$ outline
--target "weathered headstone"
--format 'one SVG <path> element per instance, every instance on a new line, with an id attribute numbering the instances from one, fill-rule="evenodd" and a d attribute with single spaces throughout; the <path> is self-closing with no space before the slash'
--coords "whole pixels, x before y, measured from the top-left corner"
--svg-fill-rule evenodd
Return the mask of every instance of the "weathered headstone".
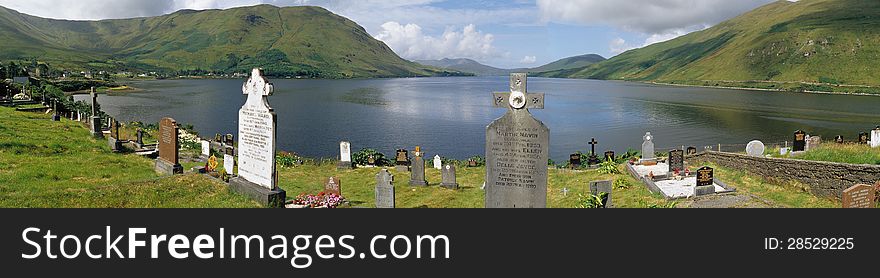
<path id="1" fill-rule="evenodd" d="M 226 146 L 224 152 L 224 164 L 223 162 L 224 169 L 229 176 L 234 176 L 235 162 L 235 157 L 234 148 L 230 146 Z"/>
<path id="2" fill-rule="evenodd" d="M 433 164 L 434 168 L 438 170 L 442 170 L 442 159 L 439 155 L 435 155 L 435 156 L 433 160 Z"/>
<path id="3" fill-rule="evenodd" d="M 156 162 L 155 171 L 163 175 L 183 174 L 183 169 L 178 160 L 179 141 L 178 137 L 179 133 L 179 128 L 176 121 L 171 118 L 163 118 L 159 124 L 159 141 L 158 148 L 159 156 Z"/>
<path id="4" fill-rule="evenodd" d="M 417 146 L 414 153 L 414 157 L 412 161 L 411 172 L 411 179 L 409 183 L 410 186 L 427 186 L 428 184 L 426 180 L 425 173 L 425 162 L 423 158 L 423 154 L 419 146 Z"/>
<path id="5" fill-rule="evenodd" d="M 486 181 L 485 208 L 545 208 L 547 203 L 547 195 L 549 143 L 549 128 L 530 114 L 529 109 L 544 109 L 544 94 L 527 93 L 527 74 L 515 73 L 510 76 L 510 93 L 494 93 L 493 105 L 497 108 L 507 108 L 506 114 L 493 122 L 487 127 L 486 140 Z"/>
<path id="6" fill-rule="evenodd" d="M 806 144 L 806 151 L 808 151 L 818 149 L 821 144 L 822 140 L 821 136 L 812 136 L 808 135 L 807 137 Z"/>
<path id="7" fill-rule="evenodd" d="M 382 169 L 377 175 L 377 184 L 375 190 L 375 202 L 376 208 L 395 208 L 395 189 L 392 183 L 394 178 L 392 174 L 386 169 Z"/>
<path id="8" fill-rule="evenodd" d="M 794 134 L 793 146 L 792 147 L 792 152 L 802 152 L 806 150 L 806 133 L 800 130 L 797 130 Z"/>
<path id="9" fill-rule="evenodd" d="M 843 191 L 842 196 L 842 208 L 875 208 L 875 203 L 874 203 L 876 191 L 875 191 L 874 187 L 866 184 L 857 184 Z"/>
<path id="10" fill-rule="evenodd" d="M 456 190 L 459 188 L 459 184 L 457 183 L 456 170 L 456 166 L 452 163 L 448 163 L 442 167 L 441 174 L 441 187 Z"/>
<path id="11" fill-rule="evenodd" d="M 144 144 L 143 138 L 144 136 L 144 130 L 139 128 L 136 133 L 136 144 L 140 147 L 142 147 Z"/>
<path id="12" fill-rule="evenodd" d="M 642 162 L 650 162 L 655 160 L 655 156 L 654 152 L 655 152 L 653 140 L 654 139 L 650 132 L 648 132 L 643 136 L 642 153 Z"/>
<path id="13" fill-rule="evenodd" d="M 472 158 L 468 160 L 468 167 L 478 167 L 478 162 L 474 159 Z"/>
<path id="14" fill-rule="evenodd" d="M 608 208 L 612 207 L 612 194 L 613 182 L 610 180 L 604 180 L 602 181 L 591 181 L 589 184 L 590 190 L 592 195 L 596 196 L 600 196 L 605 195 L 602 199 L 603 208 Z"/>
<path id="15" fill-rule="evenodd" d="M 749 156 L 756 157 L 763 157 L 764 155 L 765 150 L 765 146 L 762 141 L 755 140 L 750 142 L 749 142 L 746 147 L 746 152 Z"/>
<path id="16" fill-rule="evenodd" d="M 674 173 L 678 172 L 679 173 L 684 170 L 684 150 L 670 150 L 668 157 L 668 173 Z"/>
<path id="17" fill-rule="evenodd" d="M 337 170 L 345 170 L 355 168 L 352 162 L 351 151 L 351 143 L 343 140 L 340 144 L 340 160 L 337 166 Z"/>
<path id="18" fill-rule="evenodd" d="M 223 144 L 228 147 L 233 147 L 234 145 L 234 135 L 232 134 L 226 134 L 224 138 L 223 139 Z"/>
<path id="19" fill-rule="evenodd" d="M 410 159 L 408 155 L 408 151 L 404 149 L 398 149 L 396 153 L 395 164 L 395 170 L 399 172 L 404 172 L 409 171 L 409 167 L 411 163 Z"/>
<path id="20" fill-rule="evenodd" d="M 569 167 L 572 169 L 579 169 L 582 165 L 581 154 L 579 153 L 574 153 L 570 155 L 569 163 Z"/>
<path id="21" fill-rule="evenodd" d="M 591 145 L 591 152 L 589 157 L 588 158 L 588 165 L 595 165 L 601 163 L 601 161 L 599 160 L 595 150 L 595 148 L 598 143 L 595 138 L 592 138 L 590 142 L 587 143 Z"/>
<path id="22" fill-rule="evenodd" d="M 53 106 L 52 111 L 53 109 L 53 113 L 52 120 L 55 121 L 60 121 L 61 116 L 58 110 L 58 107 L 57 102 L 54 98 L 52 101 Z"/>
<path id="23" fill-rule="evenodd" d="M 878 127 L 872 130 L 871 133 L 870 145 L 873 149 L 874 148 L 880 147 L 880 126 L 878 126 Z"/>
<path id="24" fill-rule="evenodd" d="M 210 146 L 210 142 L 206 140 L 202 140 L 201 143 L 201 153 L 200 157 L 204 158 L 208 158 L 211 154 L 210 150 L 211 150 Z"/>
<path id="25" fill-rule="evenodd" d="M 335 177 L 330 177 L 325 184 L 324 191 L 322 191 L 326 194 L 332 193 L 337 195 L 342 196 L 341 186 L 341 182 L 339 178 Z"/>
<path id="26" fill-rule="evenodd" d="M 859 136 L 858 144 L 868 144 L 869 139 L 868 135 L 869 134 L 865 132 L 861 132 L 860 131 Z"/>
<path id="27" fill-rule="evenodd" d="M 274 111 L 269 105 L 267 99 L 274 91 L 273 85 L 264 77 L 259 69 L 254 69 L 251 76 L 242 87 L 243 93 L 248 96 L 246 102 L 240 110 L 238 125 L 239 137 L 238 154 L 238 177 L 230 179 L 230 188 L 235 191 L 248 196 L 266 206 L 273 207 L 283 207 L 286 200 L 286 192 L 277 186 L 277 175 L 275 162 L 276 152 L 276 136 L 277 116 Z"/>
<path id="28" fill-rule="evenodd" d="M 688 155 L 696 155 L 697 153 L 697 148 L 693 146 L 691 146 L 687 148 L 686 153 Z"/>
<path id="29" fill-rule="evenodd" d="M 98 110 L 97 95 L 96 91 L 94 87 L 92 87 L 90 92 L 92 113 L 91 114 L 90 127 L 90 131 L 93 137 L 98 138 L 103 138 L 102 125 L 102 118 L 97 114 Z"/>
<path id="30" fill-rule="evenodd" d="M 108 138 L 108 144 L 112 152 L 121 152 L 123 147 L 120 139 L 119 141 L 119 122 L 114 119 L 109 120 L 110 126 L 110 135 Z"/>
<path id="31" fill-rule="evenodd" d="M 695 196 L 699 196 L 713 194 L 715 193 L 714 178 L 714 169 L 707 166 L 705 166 L 697 170 L 696 183 L 695 192 Z"/>

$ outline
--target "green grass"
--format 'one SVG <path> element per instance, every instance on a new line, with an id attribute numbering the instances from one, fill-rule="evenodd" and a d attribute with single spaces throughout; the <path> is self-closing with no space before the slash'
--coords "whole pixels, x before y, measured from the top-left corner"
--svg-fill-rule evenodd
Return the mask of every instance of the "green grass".
<path id="1" fill-rule="evenodd" d="M 203 177 L 184 176 L 171 178 L 160 178 L 155 174 L 153 161 L 136 155 L 123 155 L 110 153 L 106 140 L 96 140 L 91 138 L 88 131 L 82 124 L 64 119 L 60 122 L 52 122 L 49 115 L 33 113 L 17 112 L 9 108 L 0 108 L 0 207 L 99 207 L 255 207 L 257 204 L 240 196 L 228 193 L 224 185 L 217 181 Z"/>
<path id="2" fill-rule="evenodd" d="M 838 144 L 826 141 L 825 143 L 821 144 L 819 148 L 795 156 L 787 155 L 783 157 L 806 160 L 854 164 L 861 164 L 880 165 L 880 148 L 871 148 L 870 146 L 861 144 Z M 777 149 L 766 152 L 773 157 L 782 157 Z"/>
<path id="3" fill-rule="evenodd" d="M 711 164 L 709 166 L 714 168 L 716 177 L 720 179 L 724 182 L 737 188 L 737 192 L 751 194 L 769 202 L 774 206 L 792 208 L 838 208 L 841 206 L 840 201 L 831 199 L 818 197 L 813 195 L 809 192 L 809 187 L 799 182 L 793 181 L 768 180 L 761 177 L 753 175 L 743 171 L 729 169 Z"/>

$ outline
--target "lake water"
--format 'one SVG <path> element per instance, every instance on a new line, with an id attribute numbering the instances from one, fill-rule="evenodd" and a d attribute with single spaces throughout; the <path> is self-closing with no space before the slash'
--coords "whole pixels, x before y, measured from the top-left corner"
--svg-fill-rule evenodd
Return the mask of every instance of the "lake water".
<path id="1" fill-rule="evenodd" d="M 566 162 L 568 154 L 578 151 L 589 152 L 588 140 L 595 137 L 598 141 L 597 151 L 639 149 L 645 132 L 653 132 L 658 150 L 684 146 L 704 146 L 722 144 L 744 144 L 756 138 L 767 143 L 790 140 L 794 131 L 800 129 L 828 140 L 842 134 L 846 140 L 855 140 L 859 132 L 869 130 L 880 123 L 880 97 L 787 93 L 659 86 L 630 82 L 529 78 L 529 91 L 546 93 L 546 109 L 531 112 L 551 129 L 551 158 Z M 460 159 L 484 154 L 485 128 L 493 120 L 501 116 L 506 110 L 492 108 L 492 91 L 508 91 L 508 77 L 457 77 L 353 80 L 272 80 L 277 90 L 268 100 L 278 115 L 278 148 L 311 157 L 338 157 L 338 141 L 351 140 L 353 152 L 365 147 L 377 149 L 392 157 L 395 149 L 421 146 L 429 157 L 435 154 Z M 193 124 L 200 133 L 211 139 L 215 133 L 237 133 L 238 110 L 246 99 L 241 90 L 242 80 L 165 80 L 130 82 L 144 92 L 98 96 L 102 109 L 122 121 L 158 122 L 162 117 L 173 117 L 180 123 Z M 79 95 L 76 100 L 86 100 L 89 96 Z"/>

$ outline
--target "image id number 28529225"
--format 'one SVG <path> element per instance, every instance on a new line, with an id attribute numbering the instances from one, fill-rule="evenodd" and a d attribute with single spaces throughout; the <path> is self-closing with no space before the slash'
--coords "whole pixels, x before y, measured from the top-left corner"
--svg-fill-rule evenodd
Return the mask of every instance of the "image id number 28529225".
<path id="1" fill-rule="evenodd" d="M 855 247 L 854 238 L 845 238 L 841 237 L 837 238 L 816 238 L 804 237 L 798 238 L 794 237 L 784 238 L 777 238 L 769 237 L 764 239 L 764 249 L 767 250 L 853 250 Z"/>

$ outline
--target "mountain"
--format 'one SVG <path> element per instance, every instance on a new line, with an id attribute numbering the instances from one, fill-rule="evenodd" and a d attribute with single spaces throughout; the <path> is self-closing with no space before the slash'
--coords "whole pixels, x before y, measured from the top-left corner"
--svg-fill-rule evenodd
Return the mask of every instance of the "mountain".
<path id="1" fill-rule="evenodd" d="M 626 52 L 610 59 L 578 70 L 556 72 L 546 76 L 601 79 L 644 80 L 667 82 L 700 82 L 731 81 L 814 82 L 871 85 L 880 85 L 880 24 L 880 0 L 802 0 L 797 2 L 779 1 L 766 5 L 702 31 L 692 33 L 669 41 Z"/>
<path id="2" fill-rule="evenodd" d="M 414 62 L 443 69 L 447 69 L 470 73 L 481 76 L 501 76 L 510 74 L 511 70 L 497 68 L 482 64 L 474 60 L 462 58 L 463 59 L 452 59 L 447 58 L 439 60 L 418 60 Z"/>
<path id="3" fill-rule="evenodd" d="M 231 73 L 247 73 L 251 67 L 263 67 L 268 75 L 337 78 L 424 76 L 456 74 L 421 65 L 402 59 L 382 42 L 375 39 L 356 23 L 319 7 L 276 7 L 269 4 L 223 10 L 208 10 L 200 11 L 184 10 L 163 16 L 99 21 L 77 21 L 48 19 L 27 15 L 0 6 L 0 50 L 0 59 L 7 60 L 20 59 L 46 61 L 55 68 L 102 70 L 139 70 L 163 71 L 198 70 Z"/>
<path id="4" fill-rule="evenodd" d="M 538 73 L 563 70 L 578 69 L 605 60 L 605 58 L 596 54 L 588 54 L 586 55 L 576 56 L 562 59 L 540 67 L 534 68 L 502 69 L 489 66 L 470 59 L 455 59 L 427 60 L 420 60 L 414 61 L 420 64 L 431 66 L 439 68 L 471 73 L 482 76 L 499 76 L 508 75 L 513 72 L 519 72 Z"/>

